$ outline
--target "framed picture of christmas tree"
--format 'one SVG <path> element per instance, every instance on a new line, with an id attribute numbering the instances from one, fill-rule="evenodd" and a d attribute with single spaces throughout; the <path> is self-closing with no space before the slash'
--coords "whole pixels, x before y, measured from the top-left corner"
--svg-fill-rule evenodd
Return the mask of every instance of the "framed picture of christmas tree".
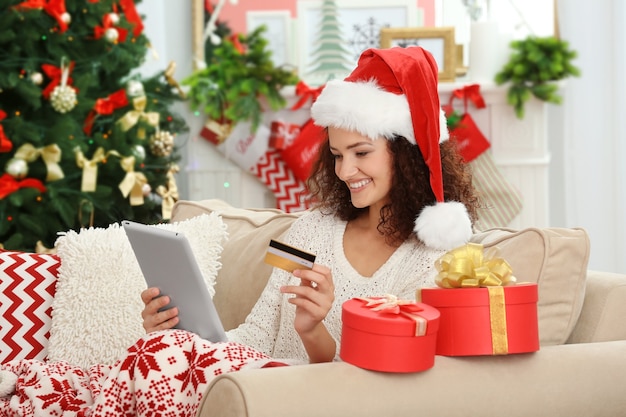
<path id="1" fill-rule="evenodd" d="M 398 27 L 417 26 L 422 24 L 415 0 L 318 0 L 316 1 L 299 1 L 297 5 L 297 47 L 298 75 L 310 85 L 321 85 L 333 78 L 343 78 L 353 70 L 361 53 L 366 49 L 380 47 L 380 29 L 387 27 Z"/>
<path id="2" fill-rule="evenodd" d="M 455 80 L 456 72 L 456 55 L 455 32 L 454 27 L 391 27 L 380 29 L 380 40 L 381 48 L 388 48 L 396 46 L 404 47 L 413 46 L 420 46 L 432 53 L 436 61 L 439 68 L 439 81 L 447 82 L 451 82 Z"/>

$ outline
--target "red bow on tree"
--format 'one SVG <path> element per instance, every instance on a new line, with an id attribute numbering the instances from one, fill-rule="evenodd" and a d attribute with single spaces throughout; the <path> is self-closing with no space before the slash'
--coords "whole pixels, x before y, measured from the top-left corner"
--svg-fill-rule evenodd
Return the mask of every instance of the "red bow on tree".
<path id="1" fill-rule="evenodd" d="M 121 89 L 106 97 L 97 99 L 93 109 L 89 113 L 85 121 L 83 129 L 84 133 L 90 136 L 96 115 L 108 115 L 113 113 L 116 109 L 127 106 L 129 103 L 125 89 Z"/>
<path id="2" fill-rule="evenodd" d="M 0 178 L 0 199 L 2 199 L 16 191 L 22 188 L 36 188 L 42 193 L 46 192 L 46 188 L 40 180 L 32 178 L 29 178 L 19 181 L 14 178 L 9 174 L 5 173 Z"/>
<path id="3" fill-rule="evenodd" d="M 144 26 L 142 22 L 141 18 L 135 7 L 134 0 L 120 0 L 119 4 L 120 4 L 124 12 L 126 19 L 130 22 L 134 24 L 133 33 L 135 37 L 139 36 L 143 30 Z"/>
<path id="4" fill-rule="evenodd" d="M 4 132 L 3 126 L 0 124 L 0 152 L 4 153 L 9 152 L 12 150 L 13 146 L 12 142 L 6 136 Z M 6 113 L 2 110 L 0 110 L 0 121 L 1 121 L 6 118 Z"/>
<path id="5" fill-rule="evenodd" d="M 16 8 L 31 9 L 42 9 L 56 20 L 59 25 L 60 32 L 66 32 L 69 22 L 64 21 L 64 15 L 67 15 L 65 0 L 27 0 L 15 6 Z"/>

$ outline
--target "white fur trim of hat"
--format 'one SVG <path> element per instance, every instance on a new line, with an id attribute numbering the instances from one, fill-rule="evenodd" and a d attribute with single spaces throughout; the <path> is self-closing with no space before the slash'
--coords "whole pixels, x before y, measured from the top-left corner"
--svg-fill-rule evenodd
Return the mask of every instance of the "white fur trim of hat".
<path id="1" fill-rule="evenodd" d="M 391 139 L 396 135 L 404 137 L 412 143 L 416 144 L 415 136 L 408 102 L 405 95 L 389 93 L 378 85 L 374 78 L 366 82 L 349 82 L 341 80 L 333 80 L 328 82 L 321 94 L 311 109 L 311 113 L 315 123 L 321 126 L 339 128 L 357 132 L 374 140 L 382 137 Z M 449 135 L 445 113 L 440 109 L 440 130 L 439 143 L 449 139 Z"/>

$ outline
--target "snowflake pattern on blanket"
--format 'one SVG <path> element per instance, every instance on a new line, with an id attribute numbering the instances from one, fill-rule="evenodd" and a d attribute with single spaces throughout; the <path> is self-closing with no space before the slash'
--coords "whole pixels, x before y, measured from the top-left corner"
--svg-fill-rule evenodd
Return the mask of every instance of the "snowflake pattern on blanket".
<path id="1" fill-rule="evenodd" d="M 71 416 L 84 417 L 155 416 L 195 416 L 205 390 L 212 379 L 221 374 L 251 368 L 259 368 L 272 363 L 268 356 L 250 347 L 235 343 L 211 343 L 194 334 L 180 330 L 171 330 L 147 334 L 128 349 L 127 354 L 112 366 L 97 365 L 84 370 L 64 362 L 47 363 L 35 360 L 22 360 L 3 364 L 0 369 L 14 373 L 17 377 L 16 387 L 12 395 L 0 398 L 0 416 Z"/>

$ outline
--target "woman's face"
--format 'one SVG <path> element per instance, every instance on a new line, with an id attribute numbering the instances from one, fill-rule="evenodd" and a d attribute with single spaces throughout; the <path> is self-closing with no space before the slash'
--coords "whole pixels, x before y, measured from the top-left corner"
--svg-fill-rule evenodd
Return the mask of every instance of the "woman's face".
<path id="1" fill-rule="evenodd" d="M 387 139 L 382 138 L 374 140 L 355 132 L 337 128 L 329 127 L 328 132 L 330 149 L 335 158 L 335 173 L 349 188 L 353 205 L 358 208 L 363 208 L 375 205 L 382 205 L 388 201 L 392 180 L 392 156 L 388 149 Z"/>

